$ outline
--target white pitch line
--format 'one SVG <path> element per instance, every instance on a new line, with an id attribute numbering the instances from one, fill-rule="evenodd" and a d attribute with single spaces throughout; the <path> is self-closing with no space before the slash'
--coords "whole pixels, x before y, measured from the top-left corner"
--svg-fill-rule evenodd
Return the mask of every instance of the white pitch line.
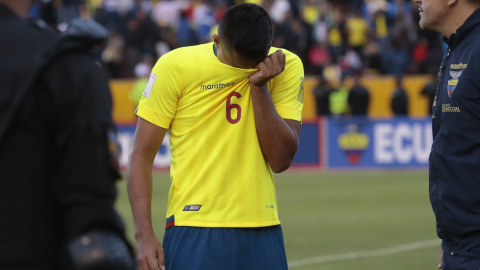
<path id="1" fill-rule="evenodd" d="M 373 250 L 362 251 L 328 255 L 308 258 L 297 260 L 290 261 L 288 264 L 289 268 L 293 268 L 307 265 L 338 261 L 371 257 L 382 256 L 421 249 L 436 246 L 440 247 L 441 242 L 438 238 L 433 240 L 428 240 L 419 242 L 415 242 L 391 247 Z"/>

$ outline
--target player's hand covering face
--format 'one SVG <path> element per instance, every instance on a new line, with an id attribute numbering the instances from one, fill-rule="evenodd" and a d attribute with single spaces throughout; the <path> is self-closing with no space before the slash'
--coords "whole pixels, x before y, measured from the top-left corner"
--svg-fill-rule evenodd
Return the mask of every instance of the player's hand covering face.
<path id="1" fill-rule="evenodd" d="M 285 70 L 285 55 L 281 50 L 277 50 L 276 52 L 270 55 L 257 65 L 256 68 L 260 70 L 250 76 L 250 83 L 255 86 L 262 87 L 266 85 L 269 81 L 281 73 Z"/>

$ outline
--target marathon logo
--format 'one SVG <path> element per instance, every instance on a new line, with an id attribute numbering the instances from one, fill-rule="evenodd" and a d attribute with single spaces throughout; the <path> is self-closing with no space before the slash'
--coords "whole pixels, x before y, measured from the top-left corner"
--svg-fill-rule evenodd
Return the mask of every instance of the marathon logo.
<path id="1" fill-rule="evenodd" d="M 201 207 L 201 205 L 186 205 L 183 210 L 184 211 L 199 211 Z"/>
<path id="2" fill-rule="evenodd" d="M 205 85 L 201 85 L 200 90 L 205 90 L 218 89 L 222 89 L 222 88 L 234 86 L 235 84 L 233 81 L 232 83 L 228 83 L 226 84 L 222 83 L 218 84 Z"/>
<path id="3" fill-rule="evenodd" d="M 462 69 L 466 69 L 468 65 L 469 64 L 465 64 L 461 63 L 459 64 L 451 64 L 450 70 L 451 69 L 455 69 L 453 70 Z"/>

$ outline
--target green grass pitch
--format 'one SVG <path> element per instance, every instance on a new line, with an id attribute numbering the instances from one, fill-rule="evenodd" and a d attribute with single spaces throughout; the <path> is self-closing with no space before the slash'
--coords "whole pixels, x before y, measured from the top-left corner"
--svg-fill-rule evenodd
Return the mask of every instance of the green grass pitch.
<path id="1" fill-rule="evenodd" d="M 428 199 L 428 173 L 421 171 L 380 171 L 376 172 L 289 172 L 275 176 L 279 214 L 284 234 L 287 256 L 290 263 L 297 263 L 303 259 L 320 257 L 320 261 L 327 255 L 340 254 L 328 262 L 310 262 L 302 266 L 294 266 L 289 269 L 310 270 L 405 270 L 418 270 L 435 269 L 438 263 L 440 247 L 434 244 L 426 247 L 401 250 L 395 248 L 402 245 L 436 239 L 434 216 Z M 165 173 L 154 174 L 154 183 L 152 209 L 153 222 L 156 235 L 162 242 L 165 225 L 165 216 L 168 190 L 170 185 L 169 175 Z M 126 224 L 128 236 L 134 242 L 133 221 L 126 192 L 126 181 L 118 182 L 119 192 L 117 208 L 123 217 Z M 364 252 L 374 251 L 374 255 L 366 256 L 360 255 L 356 258 L 348 258 L 349 252 Z M 393 247 L 393 252 L 386 255 L 381 253 Z"/>

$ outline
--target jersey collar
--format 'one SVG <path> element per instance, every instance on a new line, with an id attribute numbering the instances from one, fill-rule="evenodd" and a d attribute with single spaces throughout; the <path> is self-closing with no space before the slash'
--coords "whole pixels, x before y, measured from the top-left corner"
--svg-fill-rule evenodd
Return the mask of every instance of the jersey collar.
<path id="1" fill-rule="evenodd" d="M 480 25 L 480 9 L 477 9 L 465 22 L 461 27 L 457 29 L 456 33 L 454 33 L 448 38 L 444 37 L 443 40 L 447 45 L 453 49 L 459 45 L 471 32 L 479 23 Z"/>
<path id="2" fill-rule="evenodd" d="M 217 50 L 215 46 L 215 43 L 213 43 L 213 51 L 215 55 L 216 57 L 217 55 Z"/>

